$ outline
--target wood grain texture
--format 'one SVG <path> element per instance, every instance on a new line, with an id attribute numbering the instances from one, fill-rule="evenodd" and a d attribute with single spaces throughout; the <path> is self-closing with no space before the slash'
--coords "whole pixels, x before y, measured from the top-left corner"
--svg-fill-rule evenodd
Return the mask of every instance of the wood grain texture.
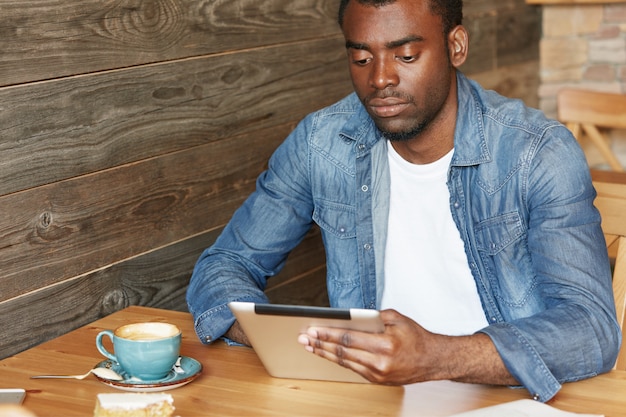
<path id="1" fill-rule="evenodd" d="M 66 280 L 56 285 L 47 286 L 21 297 L 0 303 L 0 325 L 4 329 L 2 334 L 11 336 L 0 338 L 0 357 L 8 356 L 62 334 L 127 306 L 135 304 L 158 306 L 169 309 L 180 310 L 184 304 L 184 295 L 193 264 L 203 247 L 213 241 L 221 229 L 212 231 L 122 262 L 85 275 Z"/>
<path id="2" fill-rule="evenodd" d="M 333 0 L 168 0 L 85 0 L 81 1 L 13 0 L 0 0 L 0 37 L 2 41 L 2 58 L 0 62 L 0 85 L 10 85 L 154 63 L 291 42 L 337 35 L 340 31 L 336 21 L 337 2 Z"/>
<path id="3" fill-rule="evenodd" d="M 0 195 L 70 178 L 175 151 L 289 122 L 294 124 L 310 111 L 331 103 L 351 91 L 342 44 L 339 38 L 308 41 L 296 47 L 292 45 L 269 47 L 264 50 L 245 51 L 235 55 L 193 59 L 106 73 L 0 89 Z"/>
<path id="4" fill-rule="evenodd" d="M 449 381 L 434 381 L 396 386 L 368 384 L 335 383 L 324 381 L 279 379 L 269 375 L 253 349 L 226 345 L 221 341 L 208 346 L 204 345 L 194 336 L 193 321 L 187 313 L 133 306 L 14 357 L 0 361 L 0 386 L 23 386 L 29 391 L 23 406 L 40 416 L 84 417 L 92 415 L 97 394 L 103 392 L 120 392 L 106 387 L 93 376 L 82 381 L 32 380 L 31 375 L 70 372 L 81 373 L 103 360 L 94 345 L 95 336 L 103 329 L 113 329 L 126 323 L 152 320 L 175 323 L 182 331 L 181 354 L 197 359 L 203 367 L 203 374 L 191 383 L 172 391 L 177 416 L 289 417 L 305 415 L 311 417 L 346 416 L 373 417 L 437 417 L 450 416 L 498 404 L 503 405 L 512 411 L 499 410 L 475 411 L 469 415 L 526 416 L 550 415 L 623 417 L 626 413 L 626 371 L 614 371 L 581 381 L 565 383 L 559 392 L 548 404 L 549 410 L 531 411 L 542 404 L 533 403 L 514 410 L 507 403 L 519 400 L 531 401 L 528 391 L 501 386 L 462 383 Z"/>
<path id="5" fill-rule="evenodd" d="M 5 288 L 0 296 L 3 300 L 89 272 L 224 224 L 252 190 L 257 176 L 264 169 L 267 159 L 289 130 L 290 124 L 267 131 L 261 131 L 138 162 L 1 197 L 0 206 L 8 215 L 0 217 L 0 260 Z"/>
<path id="6" fill-rule="evenodd" d="M 541 31 L 541 8 L 531 7 L 525 4 L 524 0 L 504 0 L 500 1 L 486 0 L 476 0 L 464 3 L 464 24 L 468 31 L 470 40 L 469 55 L 461 70 L 468 75 L 480 74 L 489 72 L 496 73 L 503 72 L 521 65 L 527 65 L 539 61 L 539 39 Z M 521 96 L 527 104 L 536 106 L 537 87 L 533 90 L 529 89 Z M 508 77 L 507 83 L 519 84 L 518 78 L 513 74 L 502 74 L 500 78 Z M 504 88 L 495 90 L 506 96 L 508 91 Z M 538 81 L 538 71 L 533 76 Z"/>
<path id="7" fill-rule="evenodd" d="M 269 280 L 265 292 L 271 303 L 305 305 L 329 306 L 329 302 L 326 284 L 326 270 L 325 253 L 319 227 L 314 226 L 311 231 L 304 240 L 290 255 L 284 269 L 275 277 Z"/>
<path id="8" fill-rule="evenodd" d="M 93 272 L 30 292 L 22 297 L 0 302 L 0 328 L 4 329 L 0 340 L 0 358 L 6 357 L 77 328 L 119 310 L 132 305 L 143 305 L 173 310 L 186 311 L 186 290 L 195 262 L 202 251 L 213 243 L 221 231 L 221 227 L 209 231 L 125 260 Z M 318 255 L 321 245 L 319 232 L 314 230 L 303 241 L 289 257 L 284 270 L 269 282 L 267 293 L 274 302 L 327 305 L 325 297 L 325 269 L 324 256 Z"/>
<path id="9" fill-rule="evenodd" d="M 465 18 L 470 19 L 474 16 L 487 14 L 494 15 L 503 11 L 508 11 L 522 7 L 527 7 L 524 0 L 464 0 L 463 9 Z"/>

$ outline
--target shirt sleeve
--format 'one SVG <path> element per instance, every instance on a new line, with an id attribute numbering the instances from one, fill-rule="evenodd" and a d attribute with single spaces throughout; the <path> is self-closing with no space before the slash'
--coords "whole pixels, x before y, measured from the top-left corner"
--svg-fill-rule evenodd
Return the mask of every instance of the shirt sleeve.
<path id="1" fill-rule="evenodd" d="M 232 301 L 269 302 L 264 293 L 268 278 L 274 276 L 282 269 L 289 253 L 299 244 L 311 227 L 313 206 L 308 179 L 307 137 L 306 118 L 278 148 L 270 159 L 267 170 L 258 177 L 255 191 L 234 214 L 214 245 L 203 252 L 195 266 L 187 293 L 188 307 L 194 318 L 196 332 L 203 343 L 210 343 L 218 339 L 228 330 L 235 320 L 227 304 Z"/>
<path id="2" fill-rule="evenodd" d="M 557 136 L 550 132 L 551 136 L 542 142 L 529 165 L 526 198 L 529 216 L 527 245 L 536 281 L 534 291 L 540 295 L 542 310 L 534 315 L 492 325 L 481 331 L 490 336 L 509 371 L 539 401 L 549 401 L 565 382 L 583 379 L 611 370 L 616 359 L 621 341 L 621 331 L 616 320 L 609 261 L 599 213 L 593 204 L 596 195 L 584 156 L 564 128 L 556 128 Z"/>

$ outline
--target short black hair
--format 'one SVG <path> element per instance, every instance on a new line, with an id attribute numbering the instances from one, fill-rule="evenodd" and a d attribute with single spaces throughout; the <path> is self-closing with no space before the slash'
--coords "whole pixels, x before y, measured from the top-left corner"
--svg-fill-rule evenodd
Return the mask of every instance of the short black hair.
<path id="1" fill-rule="evenodd" d="M 433 14 L 441 16 L 442 19 L 444 35 L 446 35 L 455 27 L 462 24 L 463 18 L 463 0 L 426 0 L 429 1 L 431 10 Z M 361 4 L 376 7 L 382 7 L 393 3 L 397 0 L 352 0 L 357 1 Z M 341 0 L 340 3 L 338 17 L 338 22 L 341 28 L 342 27 L 344 18 L 345 10 L 350 0 Z"/>

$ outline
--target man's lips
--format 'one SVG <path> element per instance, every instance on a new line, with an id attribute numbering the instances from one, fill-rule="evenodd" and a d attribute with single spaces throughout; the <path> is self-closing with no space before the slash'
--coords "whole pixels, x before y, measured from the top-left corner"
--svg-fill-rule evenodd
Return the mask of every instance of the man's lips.
<path id="1" fill-rule="evenodd" d="M 373 114 L 379 117 L 384 118 L 393 117 L 398 115 L 407 108 L 409 104 L 401 99 L 391 97 L 382 99 L 380 98 L 375 98 L 368 101 L 368 106 Z"/>

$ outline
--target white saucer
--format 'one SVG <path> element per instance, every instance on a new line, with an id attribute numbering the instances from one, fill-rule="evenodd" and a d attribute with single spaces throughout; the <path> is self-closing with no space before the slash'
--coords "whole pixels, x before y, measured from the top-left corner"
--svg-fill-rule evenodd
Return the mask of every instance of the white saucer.
<path id="1" fill-rule="evenodd" d="M 100 377 L 95 375 L 99 381 L 114 388 L 126 391 L 143 392 L 150 392 L 170 390 L 180 387 L 189 383 L 199 376 L 202 370 L 202 366 L 197 360 L 182 355 L 179 360 L 166 377 L 158 380 L 151 381 L 141 380 L 129 376 L 116 361 L 108 359 L 97 364 L 96 368 L 109 368 L 120 375 L 125 379 L 118 381 Z"/>

